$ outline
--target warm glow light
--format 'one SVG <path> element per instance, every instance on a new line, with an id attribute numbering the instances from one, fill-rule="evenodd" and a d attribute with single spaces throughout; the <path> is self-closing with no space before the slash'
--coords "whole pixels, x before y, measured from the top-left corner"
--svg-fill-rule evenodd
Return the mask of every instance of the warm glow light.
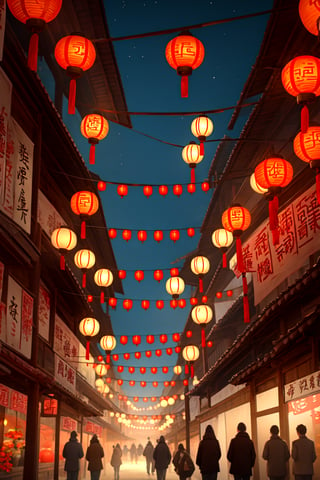
<path id="1" fill-rule="evenodd" d="M 79 324 L 79 330 L 82 335 L 90 337 L 94 336 L 98 334 L 100 329 L 100 324 L 95 318 L 87 317 L 81 320 Z"/>
<path id="2" fill-rule="evenodd" d="M 192 319 L 196 324 L 203 325 L 208 323 L 212 320 L 213 316 L 213 312 L 210 306 L 206 305 L 196 305 L 192 310 L 191 315 Z"/>
<path id="3" fill-rule="evenodd" d="M 184 280 L 180 277 L 172 277 L 167 280 L 166 285 L 166 291 L 175 298 L 176 298 L 182 293 L 183 293 L 185 286 Z"/>
<path id="4" fill-rule="evenodd" d="M 189 362 L 193 362 L 197 360 L 198 359 L 200 354 L 199 349 L 197 346 L 193 345 L 190 345 L 183 348 L 182 355 L 185 361 Z"/>

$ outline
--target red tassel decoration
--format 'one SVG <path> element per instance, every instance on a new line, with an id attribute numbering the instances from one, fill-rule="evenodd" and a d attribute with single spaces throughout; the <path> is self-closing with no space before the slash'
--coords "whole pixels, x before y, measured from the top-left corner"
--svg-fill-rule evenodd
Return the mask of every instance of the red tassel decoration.
<path id="1" fill-rule="evenodd" d="M 244 319 L 244 323 L 249 323 L 250 321 L 249 305 L 248 298 L 248 288 L 247 284 L 246 273 L 243 273 L 242 275 L 243 291 L 243 303 Z"/>
<path id="2" fill-rule="evenodd" d="M 242 245 L 240 237 L 238 236 L 236 239 L 236 244 L 237 262 L 237 268 L 241 273 L 245 271 L 244 266 L 242 252 Z"/>
<path id="3" fill-rule="evenodd" d="M 279 244 L 280 240 L 279 228 L 275 228 L 277 229 L 272 230 L 272 237 L 273 245 L 275 246 Z"/>
<path id="4" fill-rule="evenodd" d="M 305 105 L 304 105 L 301 110 L 301 133 L 306 133 L 308 129 L 309 125 L 309 111 L 307 106 Z"/>
<path id="5" fill-rule="evenodd" d="M 105 301 L 104 296 L 104 291 L 102 290 L 100 294 L 100 302 L 102 305 Z"/>
<path id="6" fill-rule="evenodd" d="M 223 268 L 227 268 L 227 259 L 226 254 L 227 253 L 223 252 L 222 261 L 222 266 Z"/>
<path id="7" fill-rule="evenodd" d="M 201 334 L 202 346 L 203 348 L 207 345 L 206 344 L 205 329 L 203 328 L 202 327 Z"/>
<path id="8" fill-rule="evenodd" d="M 203 291 L 203 281 L 201 277 L 199 277 L 199 292 L 202 293 Z"/>
<path id="9" fill-rule="evenodd" d="M 86 286 L 86 274 L 87 273 L 83 272 L 82 281 L 82 287 L 85 288 Z"/>
<path id="10" fill-rule="evenodd" d="M 81 239 L 85 239 L 86 237 L 86 225 L 84 219 L 81 224 Z"/>
<path id="11" fill-rule="evenodd" d="M 182 75 L 181 78 L 181 97 L 183 98 L 187 98 L 188 96 L 188 76 L 186 75 Z"/>
<path id="12" fill-rule="evenodd" d="M 68 110 L 68 113 L 71 114 L 75 114 L 75 107 L 76 89 L 76 80 L 75 78 L 71 78 L 69 88 Z"/>
<path id="13" fill-rule="evenodd" d="M 320 168 L 317 168 L 316 171 L 316 191 L 318 204 L 320 204 Z"/>
<path id="14" fill-rule="evenodd" d="M 91 144 L 89 155 L 89 163 L 90 165 L 94 165 L 95 163 L 95 144 Z"/>
<path id="15" fill-rule="evenodd" d="M 279 230 L 278 213 L 279 201 L 277 196 L 275 195 L 272 200 L 269 201 L 269 219 L 270 229 L 272 233 L 273 239 L 273 245 L 278 245 L 279 243 Z"/>
<path id="16" fill-rule="evenodd" d="M 61 270 L 65 270 L 65 260 L 64 255 L 61 255 L 60 258 L 60 268 Z"/>
<path id="17" fill-rule="evenodd" d="M 195 167 L 191 168 L 191 183 L 194 184 L 195 182 L 195 168 L 193 168 Z"/>
<path id="18" fill-rule="evenodd" d="M 185 374 L 188 375 L 189 373 L 189 369 L 188 364 L 185 364 Z"/>
<path id="19" fill-rule="evenodd" d="M 31 70 L 36 72 L 37 70 L 38 51 L 38 47 L 39 39 L 38 33 L 33 33 L 31 36 L 29 44 L 28 57 L 28 66 Z"/>
<path id="20" fill-rule="evenodd" d="M 110 362 L 110 353 L 107 353 L 106 359 L 106 363 L 109 364 Z"/>
<path id="21" fill-rule="evenodd" d="M 200 155 L 202 155 L 203 157 L 204 153 L 204 142 L 202 141 L 200 141 Z"/>
<path id="22" fill-rule="evenodd" d="M 190 370 L 191 378 L 194 378 L 194 368 L 192 363 L 190 366 Z"/>
<path id="23" fill-rule="evenodd" d="M 86 346 L 86 360 L 89 360 L 90 348 L 90 343 L 91 342 L 87 341 Z"/>

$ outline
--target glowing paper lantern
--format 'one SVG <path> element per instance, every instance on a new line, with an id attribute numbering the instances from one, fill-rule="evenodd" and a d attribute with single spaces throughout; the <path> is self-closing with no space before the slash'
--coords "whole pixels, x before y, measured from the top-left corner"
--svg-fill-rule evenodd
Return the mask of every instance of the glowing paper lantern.
<path id="1" fill-rule="evenodd" d="M 103 268 L 98 270 L 97 270 L 94 275 L 94 280 L 96 284 L 100 287 L 101 287 L 100 299 L 100 303 L 104 303 L 104 293 L 103 288 L 106 288 L 110 286 L 113 282 L 113 276 L 112 272 L 108 269 Z"/>
<path id="2" fill-rule="evenodd" d="M 82 335 L 88 338 L 96 336 L 99 332 L 100 328 L 100 326 L 99 322 L 95 318 L 87 317 L 81 320 L 79 324 L 79 330 Z M 90 348 L 90 342 L 91 341 L 87 340 L 86 347 L 86 360 L 89 360 Z"/>
<path id="3" fill-rule="evenodd" d="M 286 91 L 297 98 L 297 103 L 303 105 L 301 112 L 301 131 L 305 133 L 309 125 L 309 113 L 307 104 L 312 103 L 320 93 L 320 59 L 309 55 L 295 57 L 282 69 L 282 82 Z"/>
<path id="4" fill-rule="evenodd" d="M 158 243 L 163 240 L 163 232 L 161 230 L 157 230 L 155 231 L 154 232 L 154 237 L 155 241 L 159 242 Z"/>
<path id="5" fill-rule="evenodd" d="M 315 170 L 316 174 L 316 184 L 317 200 L 320 205 L 320 126 L 310 126 L 305 133 L 298 133 L 294 140 L 293 145 L 295 154 L 303 161 L 309 163 L 310 167 Z"/>
<path id="6" fill-rule="evenodd" d="M 190 264 L 192 272 L 195 274 L 199 276 L 199 291 L 203 293 L 203 275 L 204 275 L 209 272 L 210 267 L 210 263 L 208 259 L 206 257 L 202 256 L 196 256 L 191 260 L 191 264 Z"/>
<path id="7" fill-rule="evenodd" d="M 139 335 L 134 335 L 132 338 L 132 343 L 137 346 L 141 343 L 141 336 Z"/>
<path id="8" fill-rule="evenodd" d="M 170 269 L 170 273 L 171 277 L 179 276 L 179 269 L 175 267 L 174 267 Z"/>
<path id="9" fill-rule="evenodd" d="M 205 332 L 204 325 L 208 324 L 212 319 L 213 317 L 213 312 L 210 306 L 206 305 L 196 305 L 192 310 L 191 315 L 192 319 L 196 324 L 201 325 L 201 329 L 202 347 L 206 346 Z"/>
<path id="10" fill-rule="evenodd" d="M 159 188 L 159 194 L 163 196 L 167 195 L 168 193 L 168 187 L 165 185 L 160 185 Z"/>
<path id="11" fill-rule="evenodd" d="M 154 343 L 154 335 L 147 335 L 146 338 L 147 343 L 150 344 Z"/>
<path id="12" fill-rule="evenodd" d="M 223 229 L 217 229 L 212 233 L 212 237 L 211 237 L 213 245 L 215 246 L 221 250 L 223 255 L 223 260 L 222 264 L 223 268 L 227 268 L 227 261 L 226 252 L 229 246 L 232 244 L 233 240 L 233 235 L 230 231 Z"/>
<path id="13" fill-rule="evenodd" d="M 302 22 L 305 28 L 312 34 L 318 36 L 319 34 L 319 29 L 320 7 L 319 2 L 315 1 L 305 0 L 300 0 L 299 5 L 299 14 Z"/>
<path id="14" fill-rule="evenodd" d="M 156 307 L 160 310 L 164 308 L 164 301 L 162 300 L 157 300 L 156 303 Z"/>
<path id="15" fill-rule="evenodd" d="M 141 303 L 142 308 L 146 310 L 149 309 L 150 305 L 150 304 L 149 300 L 142 300 Z"/>
<path id="16" fill-rule="evenodd" d="M 273 245 L 277 245 L 279 241 L 278 206 L 279 204 L 278 195 L 282 188 L 288 185 L 291 181 L 293 177 L 293 169 L 290 163 L 279 156 L 273 156 L 266 159 L 255 168 L 255 176 L 257 183 L 263 187 L 268 189 L 269 209 L 269 221 L 270 227 L 273 237 Z"/>
<path id="17" fill-rule="evenodd" d="M 128 242 L 131 238 L 132 235 L 131 230 L 125 229 L 124 231 L 123 229 L 122 235 L 123 239 L 127 241 Z"/>
<path id="18" fill-rule="evenodd" d="M 204 142 L 208 136 L 210 136 L 213 132 L 214 127 L 213 123 L 210 118 L 204 115 L 198 117 L 192 121 L 191 127 L 191 131 L 193 135 L 199 139 L 200 143 L 200 155 L 204 156 Z"/>
<path id="19" fill-rule="evenodd" d="M 250 177 L 250 185 L 252 189 L 253 190 L 257 193 L 260 194 L 264 194 L 268 192 L 268 189 L 264 188 L 258 184 L 256 180 L 255 173 L 252 173 Z"/>
<path id="20" fill-rule="evenodd" d="M 131 299 L 125 299 L 123 302 L 123 306 L 128 312 L 132 307 L 133 303 Z"/>
<path id="21" fill-rule="evenodd" d="M 170 239 L 174 242 L 175 242 L 180 239 L 180 234 L 179 230 L 171 230 L 170 233 Z"/>
<path id="22" fill-rule="evenodd" d="M 85 288 L 86 286 L 86 270 L 87 270 L 93 267 L 95 263 L 95 256 L 93 252 L 87 249 L 80 249 L 82 250 L 77 251 L 74 257 L 74 261 L 76 266 L 80 269 L 81 269 L 83 274 L 82 279 L 82 287 Z"/>
<path id="23" fill-rule="evenodd" d="M 101 115 L 97 113 L 93 113 L 87 115 L 82 119 L 80 127 L 81 134 L 86 138 L 87 138 L 90 145 L 89 162 L 91 164 L 95 164 L 95 145 L 97 144 L 106 137 L 109 131 L 109 125 L 107 120 Z"/>
<path id="24" fill-rule="evenodd" d="M 191 184 L 195 184 L 195 169 L 196 165 L 200 163 L 203 159 L 204 155 L 200 153 L 200 146 L 195 143 L 196 142 L 191 141 L 188 145 L 183 148 L 182 153 L 182 157 L 185 163 L 187 163 L 191 169 Z"/>
<path id="25" fill-rule="evenodd" d="M 113 228 L 110 228 L 108 232 L 109 234 L 110 239 L 112 239 L 116 238 L 117 234 L 117 230 Z"/>
<path id="26" fill-rule="evenodd" d="M 176 375 L 180 375 L 182 371 L 182 367 L 179 365 L 177 365 L 173 367 L 173 371 Z"/>
<path id="27" fill-rule="evenodd" d="M 120 184 L 119 186 L 118 184 L 117 191 L 118 193 L 121 198 L 122 198 L 128 194 L 128 186 L 124 184 Z"/>
<path id="28" fill-rule="evenodd" d="M 187 30 L 170 41 L 167 45 L 165 53 L 166 58 L 170 66 L 176 70 L 181 77 L 181 97 L 185 98 L 188 97 L 188 78 L 192 73 L 193 70 L 200 66 L 204 58 L 204 47 L 201 41 L 194 37 Z"/>
<path id="29" fill-rule="evenodd" d="M 154 271 L 154 275 L 155 281 L 156 279 L 159 283 L 163 278 L 163 271 L 161 270 L 156 270 Z"/>
<path id="30" fill-rule="evenodd" d="M 39 39 L 39 33 L 44 29 L 45 25 L 55 19 L 60 11 L 62 4 L 62 0 L 7 0 L 7 4 L 12 14 L 21 22 L 25 24 L 32 33 L 29 44 L 28 59 L 28 67 L 33 71 L 37 72 L 38 45 Z"/>
<path id="31" fill-rule="evenodd" d="M 126 345 L 128 341 L 128 336 L 124 335 L 123 334 L 120 338 L 120 342 L 122 345 Z"/>
<path id="32" fill-rule="evenodd" d="M 112 350 L 116 347 L 116 340 L 114 336 L 112 335 L 104 335 L 100 340 L 100 345 L 103 350 L 105 350 L 107 356 L 106 361 L 108 365 L 110 362 L 110 354 Z"/>
<path id="33" fill-rule="evenodd" d="M 191 227 L 187 229 L 187 234 L 189 237 L 193 237 L 195 235 L 195 231 L 194 228 Z"/>
<path id="34" fill-rule="evenodd" d="M 68 114 L 75 114 L 76 83 L 76 79 L 80 77 L 84 71 L 88 70 L 95 63 L 96 53 L 93 43 L 88 39 L 79 35 L 71 35 L 61 38 L 56 45 L 54 54 L 57 62 L 68 74 L 71 77 L 69 91 Z"/>
<path id="35" fill-rule="evenodd" d="M 110 297 L 108 301 L 109 307 L 110 305 L 112 309 L 115 309 L 117 304 L 117 299 L 114 297 Z"/>
<path id="36" fill-rule="evenodd" d="M 138 240 L 142 242 L 143 243 L 147 238 L 147 232 L 145 230 L 141 230 L 137 232 L 137 236 Z"/>
<path id="37" fill-rule="evenodd" d="M 143 280 L 144 278 L 144 272 L 141 270 L 137 270 L 134 275 L 136 280 L 139 282 Z"/>
<path id="38" fill-rule="evenodd" d="M 107 369 L 108 370 L 106 365 L 104 364 L 100 364 L 96 366 L 95 369 L 96 374 L 101 377 L 102 376 L 103 376 L 107 373 Z"/>
<path id="39" fill-rule="evenodd" d="M 178 333 L 173 333 L 172 336 L 172 340 L 175 342 L 179 342 L 180 340 L 180 334 Z"/>
<path id="40" fill-rule="evenodd" d="M 97 196 L 93 192 L 85 191 L 80 191 L 76 193 L 71 197 L 70 205 L 72 210 L 75 214 L 79 215 L 81 219 L 90 216 L 94 215 L 97 211 L 99 207 L 99 201 Z M 81 227 L 81 239 L 86 239 L 86 229 L 85 220 L 82 220 Z"/>
<path id="41" fill-rule="evenodd" d="M 76 247 L 77 241 L 77 237 L 75 233 L 70 229 L 66 227 L 61 227 L 54 230 L 51 235 L 51 243 L 53 247 L 59 250 L 60 254 L 60 269 L 65 271 L 65 260 L 64 256 L 65 252 L 70 251 Z"/>
<path id="42" fill-rule="evenodd" d="M 161 344 L 162 342 L 163 344 L 167 342 L 168 339 L 166 334 L 161 334 L 159 338 Z"/>
<path id="43" fill-rule="evenodd" d="M 173 299 L 177 299 L 181 293 L 183 293 L 185 286 L 184 280 L 180 277 L 172 277 L 167 280 L 166 285 L 166 289 L 169 294 L 172 295 Z"/>
<path id="44" fill-rule="evenodd" d="M 183 348 L 182 355 L 184 359 L 187 363 L 186 364 L 186 373 L 189 373 L 188 364 L 190 367 L 191 378 L 195 377 L 194 376 L 194 369 L 193 365 L 195 361 L 199 358 L 200 353 L 198 347 L 194 345 L 188 345 Z"/>
<path id="45" fill-rule="evenodd" d="M 152 186 L 148 185 L 144 186 L 143 190 L 144 194 L 147 198 L 152 195 L 153 191 L 153 190 Z"/>
<path id="46" fill-rule="evenodd" d="M 183 185 L 177 184 L 173 186 L 173 191 L 174 195 L 175 195 L 179 197 L 182 193 L 183 189 L 182 186 Z"/>

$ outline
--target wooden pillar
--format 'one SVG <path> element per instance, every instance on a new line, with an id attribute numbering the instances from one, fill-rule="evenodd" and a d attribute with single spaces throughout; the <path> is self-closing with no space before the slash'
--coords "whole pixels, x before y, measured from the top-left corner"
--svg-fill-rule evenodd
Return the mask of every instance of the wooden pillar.
<path id="1" fill-rule="evenodd" d="M 60 436 L 60 428 L 61 408 L 61 402 L 62 401 L 58 400 L 58 407 L 56 419 L 55 432 L 55 446 L 54 467 L 54 476 L 53 480 L 59 480 L 59 456 Z"/>
<path id="2" fill-rule="evenodd" d="M 251 381 L 249 385 L 250 391 L 250 407 L 251 425 L 252 439 L 254 443 L 257 447 L 258 443 L 257 432 L 257 420 L 256 403 L 256 399 L 255 384 L 254 380 L 252 381 Z M 259 462 L 257 461 L 255 462 L 254 471 L 254 480 L 256 480 L 260 479 L 259 470 Z"/>
<path id="3" fill-rule="evenodd" d="M 186 449 L 190 454 L 190 400 L 188 394 L 187 396 L 188 390 L 188 386 L 186 386 L 185 389 L 184 393 L 185 395 L 185 423 L 186 443 Z"/>
<path id="4" fill-rule="evenodd" d="M 39 435 L 39 403 L 40 395 L 39 382 L 31 383 L 28 394 L 27 416 L 26 429 L 26 441 L 24 465 L 23 480 L 38 480 L 38 455 L 39 447 L 38 443 Z"/>

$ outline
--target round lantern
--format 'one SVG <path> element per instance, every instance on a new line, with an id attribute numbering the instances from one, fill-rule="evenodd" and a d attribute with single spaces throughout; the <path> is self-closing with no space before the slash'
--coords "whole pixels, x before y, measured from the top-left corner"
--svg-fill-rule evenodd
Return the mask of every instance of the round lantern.
<path id="1" fill-rule="evenodd" d="M 116 347 L 116 340 L 114 336 L 112 335 L 106 335 L 100 338 L 100 345 L 103 350 L 105 350 L 107 356 L 106 359 L 107 364 L 111 363 L 110 362 L 110 354 L 112 350 Z"/>
<path id="2" fill-rule="evenodd" d="M 294 140 L 293 145 L 295 153 L 302 161 L 309 163 L 311 169 L 315 169 L 316 175 L 316 186 L 317 200 L 320 205 L 320 126 L 310 126 L 305 133 L 298 133 Z"/>
<path id="3" fill-rule="evenodd" d="M 131 230 L 125 229 L 124 231 L 123 229 L 122 235 L 123 239 L 127 241 L 128 242 L 131 238 L 132 234 Z"/>
<path id="4" fill-rule="evenodd" d="M 304 26 L 310 33 L 314 35 L 319 36 L 319 32 L 320 10 L 320 6 L 318 1 L 300 0 L 299 5 L 299 14 L 302 22 Z"/>
<path id="5" fill-rule="evenodd" d="M 192 71 L 200 66 L 203 61 L 205 52 L 202 42 L 193 36 L 187 30 L 170 41 L 166 46 L 165 55 L 168 62 L 171 67 L 174 68 L 181 77 L 181 97 L 185 98 L 188 97 L 188 78 L 192 73 Z"/>
<path id="6" fill-rule="evenodd" d="M 154 231 L 154 240 L 158 242 L 158 244 L 161 240 L 162 242 L 163 237 L 163 233 L 161 230 L 158 230 Z"/>
<path id="7" fill-rule="evenodd" d="M 128 311 L 132 308 L 133 304 L 132 300 L 130 299 L 126 299 L 124 300 L 123 301 L 123 308 L 124 308 Z"/>
<path id="8" fill-rule="evenodd" d="M 95 61 L 96 55 L 95 49 L 93 43 L 88 39 L 80 35 L 69 35 L 59 40 L 56 45 L 54 54 L 57 62 L 68 74 L 71 77 L 69 89 L 68 114 L 75 114 L 76 83 L 76 79 L 80 77 L 82 73 L 92 67 Z"/>
<path id="9" fill-rule="evenodd" d="M 181 293 L 183 293 L 185 286 L 184 280 L 180 277 L 176 276 L 177 277 L 172 277 L 167 280 L 166 285 L 166 290 L 173 298 L 174 299 L 178 298 Z"/>
<path id="10" fill-rule="evenodd" d="M 223 257 L 222 265 L 224 269 L 225 268 L 227 267 L 227 261 L 226 252 L 230 245 L 232 244 L 233 240 L 233 235 L 230 231 L 223 229 L 217 229 L 212 233 L 212 237 L 211 237 L 213 245 L 220 249 L 222 251 Z"/>
<path id="11" fill-rule="evenodd" d="M 96 374 L 101 377 L 105 375 L 106 375 L 107 371 L 108 370 L 106 365 L 104 364 L 98 364 L 97 366 L 96 364 L 95 370 Z"/>
<path id="12" fill-rule="evenodd" d="M 204 157 L 204 155 L 200 153 L 200 146 L 195 143 L 196 142 L 191 141 L 188 145 L 183 148 L 182 153 L 182 157 L 184 161 L 184 162 L 188 164 L 191 170 L 191 184 L 195 184 L 195 169 L 196 165 L 202 161 Z"/>
<path id="13" fill-rule="evenodd" d="M 168 186 L 164 185 L 160 185 L 159 188 L 159 194 L 163 196 L 166 196 L 168 193 Z"/>
<path id="14" fill-rule="evenodd" d="M 97 113 L 93 113 L 87 115 L 82 119 L 80 127 L 81 134 L 86 138 L 87 138 L 90 145 L 89 162 L 91 164 L 95 164 L 95 145 L 97 144 L 106 137 L 109 131 L 109 125 L 107 120 L 101 115 Z"/>
<path id="15" fill-rule="evenodd" d="M 160 310 L 164 308 L 164 301 L 162 300 L 157 300 L 156 303 L 156 307 Z"/>
<path id="16" fill-rule="evenodd" d="M 70 202 L 71 208 L 74 213 L 78 215 L 82 218 L 88 216 L 90 216 L 96 213 L 99 207 L 99 201 L 97 196 L 93 192 L 85 191 L 79 191 L 72 196 Z M 86 225 L 84 220 L 82 220 L 81 227 L 81 239 L 86 238 Z"/>
<path id="17" fill-rule="evenodd" d="M 29 44 L 28 57 L 28 67 L 33 71 L 37 72 L 38 45 L 39 37 L 39 33 L 44 29 L 45 25 L 55 19 L 61 8 L 62 4 L 62 0 L 7 0 L 7 4 L 12 14 L 21 22 L 25 24 L 32 33 Z"/>
<path id="18" fill-rule="evenodd" d="M 199 291 L 203 293 L 203 275 L 204 275 L 209 272 L 210 266 L 210 264 L 209 259 L 203 256 L 196 256 L 191 260 L 191 264 L 190 264 L 192 272 L 197 275 L 199 276 Z"/>
<path id="19" fill-rule="evenodd" d="M 145 230 L 141 230 L 137 232 L 137 236 L 138 240 L 142 243 L 147 239 L 147 232 Z"/>
<path id="20" fill-rule="evenodd" d="M 178 184 L 177 184 L 173 186 L 173 191 L 174 195 L 178 196 L 178 197 L 182 194 L 183 190 L 183 189 L 182 185 Z"/>
<path id="21" fill-rule="evenodd" d="M 255 177 L 255 174 L 254 171 L 250 177 L 250 185 L 253 191 L 254 191 L 259 194 L 264 194 L 268 192 L 268 189 L 264 188 L 258 184 Z"/>
<path id="22" fill-rule="evenodd" d="M 273 237 L 273 245 L 277 245 L 279 241 L 278 206 L 279 205 L 278 194 L 282 188 L 288 185 L 291 181 L 293 177 L 293 170 L 291 164 L 279 156 L 273 156 L 266 159 L 257 166 L 254 173 L 257 183 L 263 187 L 268 189 L 269 209 L 269 221 L 270 227 Z"/>
<path id="23" fill-rule="evenodd" d="M 158 281 L 159 283 L 163 278 L 163 271 L 161 270 L 155 270 L 154 273 L 154 279 Z"/>
<path id="24" fill-rule="evenodd" d="M 141 270 L 137 270 L 136 272 L 135 270 L 134 276 L 136 280 L 140 283 L 144 278 L 144 272 Z"/>
<path id="25" fill-rule="evenodd" d="M 121 198 L 122 198 L 128 194 L 128 186 L 125 184 L 119 184 L 117 188 L 117 192 Z"/>
<path id="26" fill-rule="evenodd" d="M 86 286 L 86 270 L 87 270 L 93 267 L 95 263 L 95 256 L 93 252 L 87 249 L 80 249 L 82 250 L 77 251 L 74 257 L 74 261 L 76 266 L 80 269 L 81 269 L 83 274 L 82 279 L 82 287 L 85 288 Z"/>
<path id="27" fill-rule="evenodd" d="M 170 239 L 175 243 L 178 239 L 179 241 L 180 235 L 180 234 L 179 230 L 171 230 L 170 233 Z"/>
<path id="28" fill-rule="evenodd" d="M 70 251 L 76 247 L 77 241 L 77 237 L 75 233 L 70 229 L 66 227 L 61 227 L 54 230 L 51 235 L 51 242 L 54 248 L 58 249 L 60 253 L 60 266 L 61 270 L 65 270 L 65 260 L 64 256 L 65 252 Z"/>
<path id="29" fill-rule="evenodd" d="M 199 139 L 200 143 L 200 155 L 204 155 L 204 142 L 208 136 L 209 136 L 213 133 L 214 127 L 213 123 L 210 118 L 204 115 L 198 117 L 192 121 L 191 127 L 191 131 L 193 135 Z"/>
<path id="30" fill-rule="evenodd" d="M 103 393 L 104 387 L 105 385 L 103 379 L 99 378 L 100 379 L 96 379 L 95 384 L 95 385 L 97 389 L 100 393 Z"/>
<path id="31" fill-rule="evenodd" d="M 177 365 L 173 367 L 173 371 L 176 375 L 180 375 L 182 371 L 182 367 L 179 365 Z"/>
<path id="32" fill-rule="evenodd" d="M 99 321 L 94 318 L 89 317 L 85 317 L 87 318 L 82 319 L 79 324 L 79 330 L 82 335 L 88 338 L 95 336 L 99 333 L 100 327 Z M 86 360 L 89 360 L 90 346 L 90 342 L 91 341 L 87 340 L 86 347 Z"/>
<path id="33" fill-rule="evenodd" d="M 193 345 L 189 345 L 184 347 L 182 352 L 182 356 L 186 362 L 186 366 L 185 373 L 188 374 L 189 370 L 188 366 L 190 366 L 191 379 L 192 377 L 193 379 L 194 373 L 193 363 L 198 359 L 200 354 L 199 349 L 197 346 Z"/>
<path id="34" fill-rule="evenodd" d="M 210 306 L 206 305 L 196 305 L 192 310 L 191 315 L 192 319 L 196 324 L 201 325 L 202 329 L 201 328 L 202 347 L 206 347 L 205 332 L 204 325 L 208 324 L 212 319 L 213 317 L 213 312 Z"/>
<path id="35" fill-rule="evenodd" d="M 282 82 L 286 91 L 297 98 L 297 103 L 303 105 L 301 112 L 301 131 L 304 133 L 307 129 L 309 125 L 309 114 L 307 104 L 312 103 L 320 93 L 320 59 L 309 55 L 295 57 L 282 69 Z"/>
<path id="36" fill-rule="evenodd" d="M 142 300 L 141 303 L 142 308 L 145 310 L 146 310 L 150 307 L 150 303 L 149 300 Z"/>
<path id="37" fill-rule="evenodd" d="M 104 303 L 104 293 L 103 288 L 106 288 L 110 286 L 113 282 L 113 276 L 112 272 L 108 269 L 103 268 L 97 270 L 94 275 L 94 280 L 96 284 L 100 287 L 101 287 L 100 300 L 101 303 Z"/>

